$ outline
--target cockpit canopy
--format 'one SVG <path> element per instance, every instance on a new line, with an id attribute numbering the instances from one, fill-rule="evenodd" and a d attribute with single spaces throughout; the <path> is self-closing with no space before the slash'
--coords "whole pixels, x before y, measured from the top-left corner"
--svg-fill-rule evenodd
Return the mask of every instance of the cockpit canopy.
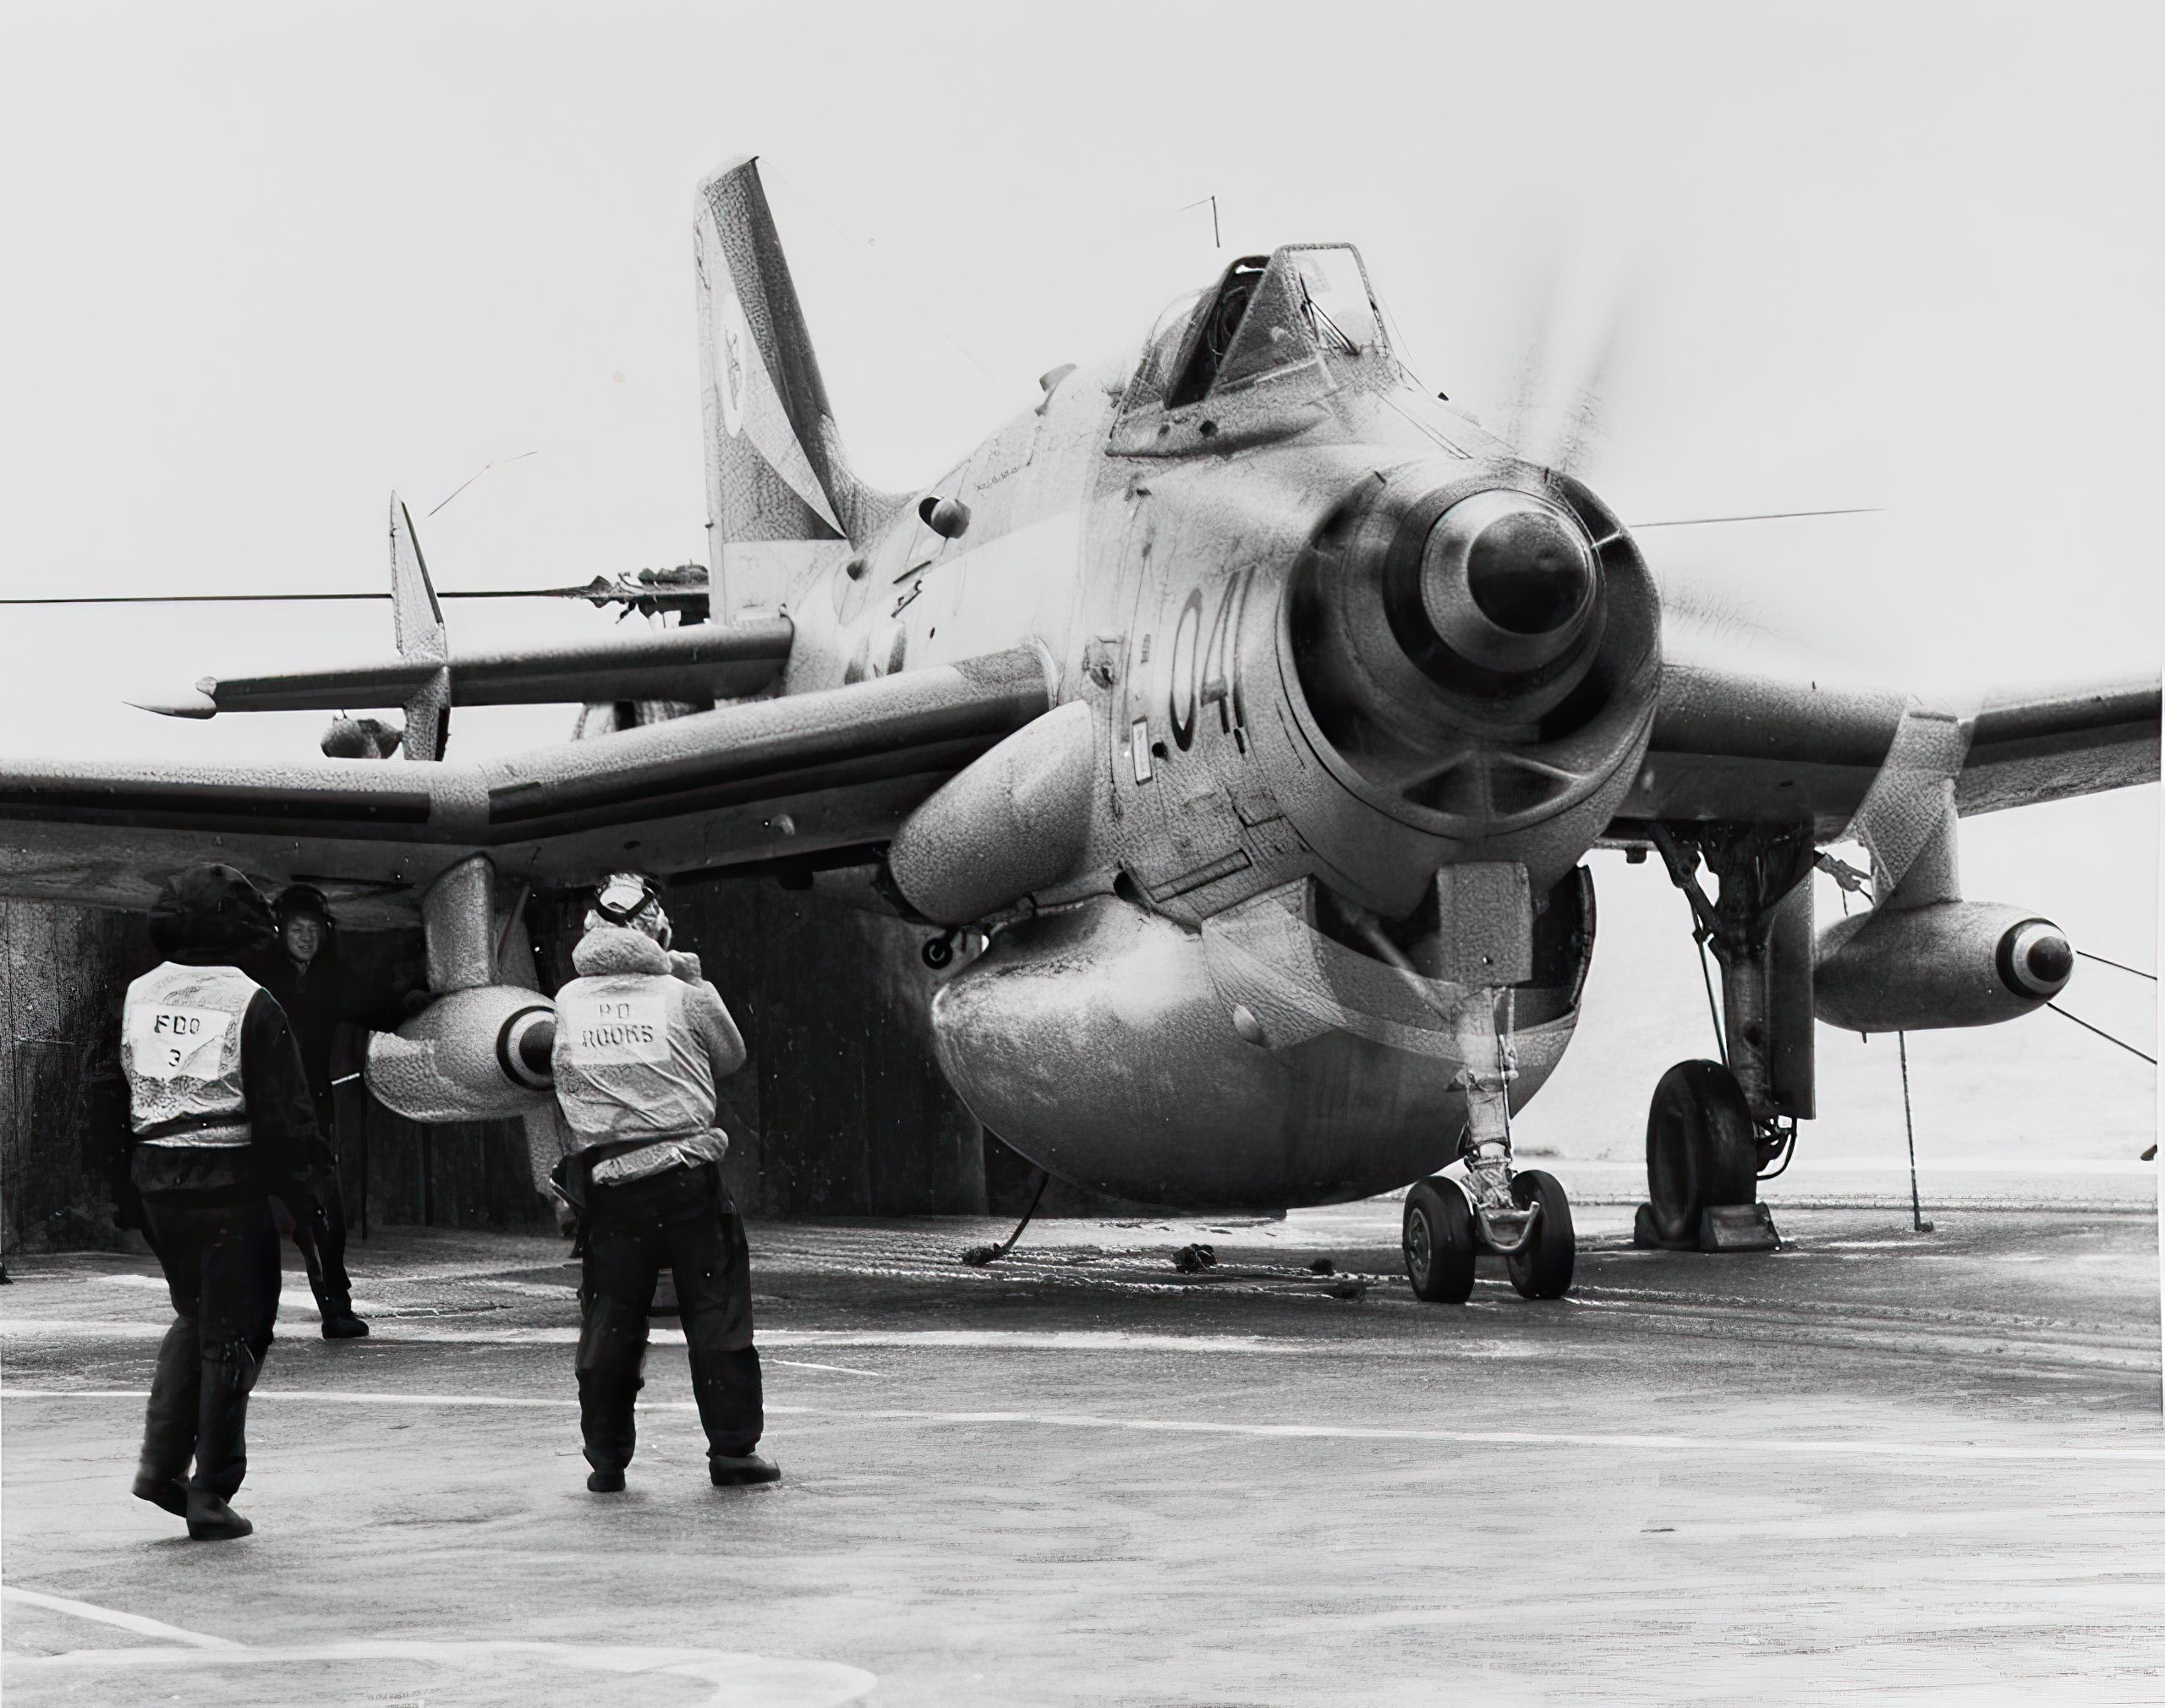
<path id="1" fill-rule="evenodd" d="M 1247 391 L 1306 400 L 1335 388 L 1362 367 L 1389 356 L 1380 311 L 1357 252 L 1350 245 L 1288 245 L 1267 256 L 1245 256 L 1233 262 L 1214 289 L 1182 298 L 1160 316 L 1125 396 L 1121 412 L 1124 422 L 1145 412 L 1178 411 L 1209 400 L 1214 403 Z"/>

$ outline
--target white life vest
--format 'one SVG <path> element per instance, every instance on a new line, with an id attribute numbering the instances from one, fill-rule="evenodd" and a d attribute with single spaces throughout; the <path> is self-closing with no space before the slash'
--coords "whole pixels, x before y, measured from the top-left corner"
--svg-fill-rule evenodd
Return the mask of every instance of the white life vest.
<path id="1" fill-rule="evenodd" d="M 131 1092 L 130 1126 L 145 1144 L 222 1148 L 245 1147 L 251 1141 L 242 1076 L 242 1029 L 244 1015 L 260 988 L 241 971 L 227 966 L 194 966 L 167 962 L 130 984 L 123 1008 L 122 1065 Z"/>
<path id="2" fill-rule="evenodd" d="M 715 1098 L 711 1065 L 704 1040 L 683 1018 L 683 999 L 691 988 L 672 975 L 628 972 L 577 977 L 563 986 L 556 995 L 557 1021 L 553 1055 L 555 1086 L 562 1112 L 583 1148 L 611 1141 L 690 1137 L 706 1134 L 715 1120 Z"/>

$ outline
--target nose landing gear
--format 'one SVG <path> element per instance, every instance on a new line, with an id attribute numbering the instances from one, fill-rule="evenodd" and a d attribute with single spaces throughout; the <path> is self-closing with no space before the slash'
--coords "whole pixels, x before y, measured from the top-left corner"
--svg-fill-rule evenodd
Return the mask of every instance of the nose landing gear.
<path id="1" fill-rule="evenodd" d="M 1569 1201 L 1561 1183 L 1545 1171 L 1530 1170 L 1511 1176 L 1510 1186 L 1517 1227 L 1507 1238 L 1471 1206 L 1466 1188 L 1450 1176 L 1434 1176 L 1416 1183 L 1407 1194 L 1401 1231 L 1403 1261 L 1416 1297 L 1427 1302 L 1463 1304 L 1471 1297 L 1475 1278 L 1475 1259 L 1483 1253 L 1503 1256 L 1514 1289 L 1526 1299 L 1556 1299 L 1569 1291 L 1576 1273 L 1576 1234 Z"/>
<path id="2" fill-rule="evenodd" d="M 1543 1170 L 1515 1173 L 1511 1165 L 1508 1087 L 1517 1073 L 1510 1036 L 1495 1025 L 1497 989 L 1470 991 L 1454 1017 L 1462 1069 L 1457 1081 L 1466 1098 L 1468 1123 L 1461 1152 L 1466 1167 L 1465 1180 L 1439 1175 L 1418 1183 L 1409 1191 L 1401 1231 L 1406 1269 L 1417 1297 L 1435 1302 L 1463 1303 L 1471 1295 L 1477 1253 L 1504 1256 L 1515 1289 L 1528 1299 L 1557 1298 L 1568 1290 L 1575 1273 L 1576 1238 L 1568 1199 L 1560 1183 Z"/>

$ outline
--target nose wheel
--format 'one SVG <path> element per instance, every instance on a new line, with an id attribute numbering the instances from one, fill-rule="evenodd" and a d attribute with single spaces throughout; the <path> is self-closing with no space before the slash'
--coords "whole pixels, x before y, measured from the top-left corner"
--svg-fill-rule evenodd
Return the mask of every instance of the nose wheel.
<path id="1" fill-rule="evenodd" d="M 1406 1270 L 1416 1296 L 1427 1302 L 1463 1304 L 1470 1296 L 1473 1285 L 1477 1246 L 1472 1213 L 1464 1193 L 1456 1182 L 1444 1177 L 1433 1177 L 1416 1183 L 1407 1194 L 1402 1224 L 1402 1246 Z"/>
<path id="2" fill-rule="evenodd" d="M 1515 1202 L 1534 1214 L 1518 1248 L 1506 1257 L 1507 1270 L 1516 1291 L 1528 1299 L 1551 1299 L 1562 1296 L 1572 1284 L 1576 1265 L 1576 1235 L 1570 1208 L 1562 1184 L 1545 1171 L 1528 1170 L 1515 1175 L 1510 1187 Z"/>
<path id="3" fill-rule="evenodd" d="M 1527 1299 L 1553 1299 L 1567 1293 L 1576 1273 L 1576 1234 L 1570 1207 L 1562 1184 L 1545 1171 L 1530 1170 L 1512 1176 L 1509 1191 L 1523 1219 L 1508 1235 L 1509 1245 L 1489 1231 L 1458 1182 L 1444 1175 L 1422 1180 L 1408 1191 L 1402 1224 L 1402 1253 L 1415 1295 L 1426 1302 L 1465 1304 L 1473 1289 L 1476 1256 L 1484 1251 L 1503 1255 L 1514 1289 Z"/>

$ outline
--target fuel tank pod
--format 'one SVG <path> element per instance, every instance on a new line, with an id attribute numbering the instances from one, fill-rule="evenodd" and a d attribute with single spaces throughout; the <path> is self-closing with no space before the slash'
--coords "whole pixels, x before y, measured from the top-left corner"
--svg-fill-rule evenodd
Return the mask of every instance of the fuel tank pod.
<path id="1" fill-rule="evenodd" d="M 1090 826 L 1094 748 L 1093 715 L 1088 703 L 1075 700 L 1041 715 L 976 759 L 925 801 L 900 828 L 889 846 L 889 871 L 898 890 L 925 918 L 959 927 L 987 919 L 1071 872 L 1084 853 Z"/>
<path id="2" fill-rule="evenodd" d="M 1814 999 L 1817 1018 L 1842 1029 L 1865 1033 L 1980 1026 L 2018 1018 L 2053 999 L 2074 972 L 2074 951 L 2058 926 L 2020 909 L 2001 904 L 1949 901 L 1906 909 L 1882 908 L 1838 922 L 1820 935 L 1815 953 Z"/>
<path id="3" fill-rule="evenodd" d="M 505 985 L 486 985 L 448 992 L 392 1033 L 371 1032 L 364 1066 L 364 1082 L 376 1099 L 407 1119 L 426 1122 L 465 1121 L 521 1115 L 545 1106 L 554 1095 L 551 1061 L 556 1020 L 552 1003 L 533 990 Z"/>

